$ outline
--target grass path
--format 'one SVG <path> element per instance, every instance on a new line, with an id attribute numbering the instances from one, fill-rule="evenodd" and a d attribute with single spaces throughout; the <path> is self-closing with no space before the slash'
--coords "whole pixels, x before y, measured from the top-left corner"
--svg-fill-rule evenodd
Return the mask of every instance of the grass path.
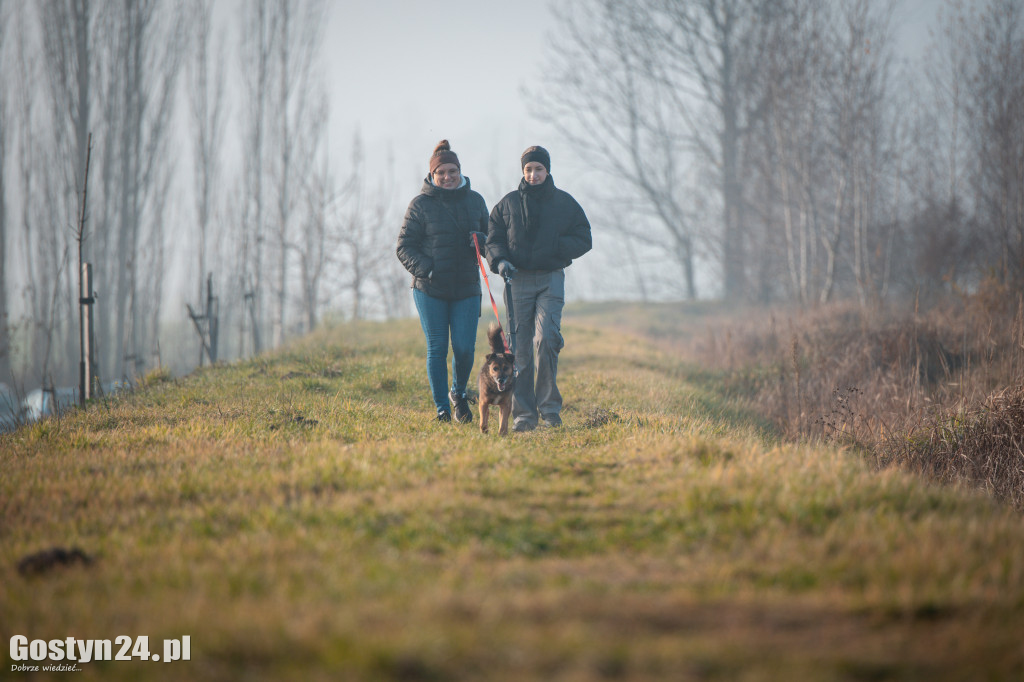
<path id="1" fill-rule="evenodd" d="M 895 472 L 876 473 L 847 451 L 776 443 L 769 428 L 722 399 L 675 358 L 599 323 L 613 311 L 589 314 L 585 325 L 567 317 L 559 383 L 566 398 L 565 426 L 502 439 L 467 426 L 433 424 L 416 321 L 338 326 L 318 333 L 269 358 L 205 370 L 182 380 L 154 380 L 145 390 L 0 437 L 0 637 L 6 646 L 13 634 L 44 640 L 148 635 L 154 653 L 164 638 L 191 637 L 190 662 L 94 662 L 80 665 L 74 680 L 895 680 L 1024 680 L 1024 519 L 978 494 L 934 487 Z M 52 546 L 79 547 L 96 561 L 27 578 L 16 571 L 19 558 Z M 0 677 L 15 676 L 7 652 Z"/>

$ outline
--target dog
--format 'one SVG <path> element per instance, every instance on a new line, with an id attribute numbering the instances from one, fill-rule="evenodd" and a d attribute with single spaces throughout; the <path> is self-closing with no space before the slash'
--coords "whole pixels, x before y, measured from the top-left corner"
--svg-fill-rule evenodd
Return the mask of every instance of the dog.
<path id="1" fill-rule="evenodd" d="M 507 435 L 516 378 L 514 367 L 514 355 L 505 351 L 501 325 L 492 322 L 488 329 L 487 336 L 492 352 L 487 355 L 480 370 L 478 383 L 480 416 L 480 429 L 482 433 L 488 433 L 489 410 L 492 405 L 499 409 L 499 435 Z"/>

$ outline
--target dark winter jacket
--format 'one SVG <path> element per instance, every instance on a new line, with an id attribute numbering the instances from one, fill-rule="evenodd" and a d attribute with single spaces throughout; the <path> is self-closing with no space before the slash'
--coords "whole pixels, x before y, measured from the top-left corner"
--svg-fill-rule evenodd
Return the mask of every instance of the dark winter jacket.
<path id="1" fill-rule="evenodd" d="M 469 179 L 458 189 L 443 189 L 436 186 L 427 177 L 419 194 L 409 204 L 398 240 L 397 255 L 403 265 L 413 276 L 413 286 L 431 296 L 448 300 L 456 300 L 481 294 L 479 269 L 470 235 L 472 231 L 486 232 L 488 216 L 486 203 L 480 194 L 471 190 Z"/>
<path id="2" fill-rule="evenodd" d="M 509 260 L 517 269 L 547 271 L 562 269 L 592 248 L 591 228 L 583 209 L 570 194 L 555 187 L 552 178 L 549 174 L 541 185 L 529 185 L 523 178 L 518 189 L 506 195 L 491 211 L 488 225 L 487 256 L 491 270 L 497 272 L 497 265 L 502 260 Z"/>

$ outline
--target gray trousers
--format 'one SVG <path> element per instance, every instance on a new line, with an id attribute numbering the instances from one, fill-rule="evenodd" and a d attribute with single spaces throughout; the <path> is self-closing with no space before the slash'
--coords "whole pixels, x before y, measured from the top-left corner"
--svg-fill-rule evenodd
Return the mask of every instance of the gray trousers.
<path id="1" fill-rule="evenodd" d="M 514 424 L 537 426 L 539 416 L 549 423 L 560 424 L 561 396 L 556 384 L 558 355 L 564 344 L 560 331 L 560 324 L 564 300 L 565 275 L 563 270 L 547 271 L 518 270 L 510 282 L 513 305 L 515 332 L 515 363 L 519 372 L 513 397 L 512 417 Z"/>

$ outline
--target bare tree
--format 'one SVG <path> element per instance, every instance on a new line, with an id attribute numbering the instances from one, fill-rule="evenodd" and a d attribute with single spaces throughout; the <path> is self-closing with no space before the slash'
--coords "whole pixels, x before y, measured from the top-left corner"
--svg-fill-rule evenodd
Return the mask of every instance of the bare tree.
<path id="1" fill-rule="evenodd" d="M 17 60 L 14 72 L 10 77 L 14 80 L 13 99 L 17 106 L 15 118 L 17 157 L 17 191 L 23 196 L 33 196 L 37 174 L 35 161 L 37 154 L 33 129 L 35 123 L 36 89 L 30 86 L 37 81 L 38 70 L 29 45 L 27 6 L 17 5 L 15 11 L 15 34 Z M 31 319 L 36 311 L 35 289 L 37 277 L 31 216 L 35 203 L 22 201 L 19 207 L 20 213 L 18 224 L 21 247 L 21 259 L 24 270 L 20 293 L 24 300 L 25 317 Z M 38 367 L 36 343 L 28 343 L 26 347 L 23 365 L 26 372 L 34 374 Z"/>
<path id="2" fill-rule="evenodd" d="M 929 147 L 918 151 L 918 156 L 924 163 L 935 157 L 940 159 L 937 170 L 932 170 L 931 186 L 937 181 L 939 187 L 927 189 L 933 197 L 943 190 L 943 201 L 955 206 L 963 201 L 963 171 L 964 167 L 963 118 L 970 67 L 971 52 L 969 23 L 974 18 L 967 14 L 960 1 L 949 1 L 940 13 L 940 39 L 931 48 L 926 59 L 925 73 L 932 90 L 928 108 L 933 128 L 932 134 L 920 136 Z"/>
<path id="3" fill-rule="evenodd" d="M 224 108 L 225 80 L 223 42 L 212 45 L 213 15 L 216 0 L 194 0 L 191 10 L 195 29 L 192 56 L 187 62 L 190 106 L 192 117 L 194 182 L 197 236 L 198 300 L 203 301 L 203 290 L 208 266 L 209 230 L 220 182 L 222 137 L 224 128 Z"/>
<path id="4" fill-rule="evenodd" d="M 186 38 L 183 9 L 155 0 L 126 0 L 115 18 L 120 38 L 113 67 L 118 69 L 124 105 L 119 120 L 118 160 L 120 175 L 118 189 L 118 242 L 121 258 L 116 284 L 115 314 L 118 375 L 138 374 L 146 366 L 146 347 L 155 347 L 164 264 L 164 210 L 173 164 L 173 154 L 168 144 L 176 83 Z"/>
<path id="5" fill-rule="evenodd" d="M 887 222 L 878 212 L 883 203 L 878 200 L 885 176 L 888 151 L 885 147 L 885 131 L 890 122 L 885 119 L 888 77 L 891 54 L 890 8 L 882 4 L 880 10 L 868 0 L 852 0 L 840 5 L 837 28 L 832 41 L 838 47 L 837 76 L 834 87 L 829 90 L 830 113 L 835 126 L 831 156 L 844 190 L 849 192 L 848 211 L 843 217 L 850 226 L 850 264 L 857 294 L 862 306 L 876 298 L 880 289 L 879 272 L 882 260 L 874 255 L 883 253 L 877 228 Z M 827 300 L 831 293 L 832 281 L 826 280 L 821 300 Z M 837 191 L 837 203 L 844 198 Z"/>
<path id="6" fill-rule="evenodd" d="M 70 332 L 74 294 L 73 278 L 65 276 L 71 231 L 77 220 L 78 186 L 83 179 L 91 105 L 90 81 L 93 70 L 92 36 L 95 14 L 88 0 L 48 0 L 35 7 L 44 66 L 43 72 L 48 98 L 48 117 L 37 118 L 35 106 L 36 65 L 31 54 L 37 47 L 31 40 L 28 23 L 22 17 L 19 21 L 20 82 L 29 90 L 22 93 L 22 135 L 19 154 L 22 158 L 21 180 L 28 203 L 23 209 L 23 223 L 33 336 L 30 347 L 35 358 L 34 371 L 42 372 L 44 382 L 50 381 L 54 372 L 69 371 L 76 337 Z M 53 349 L 61 349 L 56 362 L 51 365 Z M 33 201 L 36 196 L 45 196 L 44 202 Z"/>
<path id="7" fill-rule="evenodd" d="M 61 338 L 65 317 L 55 314 L 53 307 L 67 301 L 57 293 L 70 284 L 62 281 L 63 265 L 62 254 L 66 254 L 71 223 L 67 205 L 68 175 L 57 159 L 58 137 L 50 132 L 60 111 L 47 120 L 47 115 L 56 111 L 55 105 L 48 111 L 41 111 L 37 85 L 44 73 L 37 58 L 41 49 L 32 39 L 38 34 L 30 30 L 32 23 L 40 15 L 30 16 L 35 7 L 18 4 L 15 15 L 17 64 L 13 75 L 15 82 L 12 100 L 17 103 L 18 195 L 27 199 L 20 202 L 20 220 L 24 277 L 24 315 L 28 323 L 24 376 L 40 377 L 51 372 L 50 355 L 56 337 Z M 44 201 L 30 200 L 38 196 L 46 197 Z"/>
<path id="8" fill-rule="evenodd" d="M 374 189 L 367 204 L 372 207 L 371 217 L 375 226 L 369 233 L 368 237 L 372 242 L 373 264 L 369 271 L 373 289 L 376 293 L 376 313 L 388 319 L 407 317 L 412 313 L 411 298 L 409 294 L 409 274 L 394 255 L 394 244 L 401 215 L 395 212 L 402 207 L 396 200 L 395 166 L 393 150 L 388 148 L 383 178 Z M 365 183 L 363 171 L 353 173 L 352 177 L 361 179 Z M 372 310 L 374 306 L 360 306 L 364 310 Z M 361 143 L 359 134 L 355 139 Z M 493 187 L 501 186 L 492 182 Z"/>
<path id="9" fill-rule="evenodd" d="M 689 4 L 664 0 L 658 9 L 659 41 L 659 71 L 669 93 L 677 103 L 676 108 L 683 111 L 694 95 L 702 102 L 703 127 L 693 130 L 694 147 L 704 161 L 704 168 L 717 180 L 721 206 L 720 258 L 722 265 L 723 291 L 727 298 L 746 296 L 748 257 L 745 248 L 748 238 L 747 208 L 743 191 L 746 167 L 743 163 L 744 148 L 752 121 L 758 117 L 763 103 L 760 54 L 757 49 L 763 44 L 757 38 L 765 13 L 772 3 L 761 0 L 700 0 Z"/>
<path id="10" fill-rule="evenodd" d="M 243 263 L 239 279 L 248 312 L 249 325 L 248 332 L 251 338 L 251 352 L 258 354 L 263 349 L 262 330 L 265 322 L 264 307 L 264 258 L 266 235 L 266 206 L 268 202 L 264 167 L 269 152 L 266 138 L 268 122 L 268 104 L 271 73 L 271 58 L 277 33 L 276 15 L 271 12 L 271 0 L 256 0 L 242 4 L 243 12 L 242 34 L 240 44 L 240 67 L 245 83 L 245 98 L 248 106 L 244 145 L 245 189 L 241 211 L 243 232 L 240 253 Z"/>
<path id="11" fill-rule="evenodd" d="M 813 276 L 822 270 L 818 247 L 825 249 L 829 276 L 834 271 L 835 253 L 840 232 L 838 212 L 830 222 L 821 197 L 823 190 L 821 179 L 826 170 L 823 160 L 826 150 L 824 135 L 826 116 L 822 101 L 831 62 L 827 46 L 826 29 L 829 19 L 826 3 L 821 0 L 793 0 L 779 3 L 769 21 L 764 22 L 761 35 L 767 48 L 763 51 L 766 87 L 765 108 L 757 152 L 750 156 L 762 177 L 761 186 L 767 191 L 755 204 L 765 228 L 760 238 L 762 263 L 782 253 L 790 296 L 804 304 L 814 298 L 814 290 L 823 285 Z M 841 179 L 835 209 L 841 208 L 842 186 Z M 771 239 L 776 227 L 781 226 L 781 239 Z M 758 277 L 762 287 L 767 285 L 766 277 Z"/>
<path id="12" fill-rule="evenodd" d="M 977 240 L 969 228 L 973 199 L 968 192 L 969 184 L 966 107 L 972 57 L 971 27 L 977 19 L 959 0 L 949 0 L 940 11 L 938 24 L 926 53 L 912 118 L 913 134 L 909 139 L 909 153 L 913 162 L 906 164 L 907 189 L 914 202 L 907 224 L 907 252 L 913 255 L 913 268 L 903 268 L 904 284 L 913 291 L 938 291 L 965 284 L 976 265 L 970 252 L 975 250 L 971 244 Z"/>
<path id="13" fill-rule="evenodd" d="M 366 316 L 367 308 L 365 299 L 373 274 L 384 261 L 385 255 L 390 256 L 391 240 L 386 241 L 387 248 L 382 248 L 380 233 L 389 206 L 382 199 L 384 192 L 373 195 L 367 185 L 365 169 L 365 156 L 361 135 L 357 132 L 353 139 L 351 160 L 349 166 L 349 177 L 340 193 L 331 243 L 331 248 L 340 280 L 338 288 L 349 296 L 349 314 L 352 319 L 359 319 Z"/>
<path id="14" fill-rule="evenodd" d="M 293 247 L 298 256 L 299 267 L 301 305 L 306 331 L 314 330 L 318 324 L 321 305 L 325 302 L 322 298 L 321 289 L 324 274 L 329 262 L 328 239 L 328 213 L 335 198 L 331 172 L 325 156 L 305 189 L 306 209 L 303 222 L 298 231 L 298 238 Z"/>
<path id="15" fill-rule="evenodd" d="M 918 144 L 909 183 L 917 201 L 908 236 L 917 259 L 914 274 L 921 285 L 968 288 L 992 271 L 1008 284 L 1024 282 L 1024 167 L 1024 75 L 1024 4 L 1019 0 L 993 0 L 967 5 L 957 0 L 946 1 L 933 42 L 927 54 L 925 102 L 915 122 Z"/>
<path id="16" fill-rule="evenodd" d="M 862 0 L 780 0 L 764 6 L 752 54 L 760 55 L 762 90 L 758 93 L 761 107 L 745 147 L 745 174 L 756 201 L 749 201 L 747 243 L 759 253 L 757 265 L 750 263 L 763 299 L 772 297 L 773 279 L 785 282 L 787 296 L 802 303 L 827 302 L 836 292 L 857 294 L 864 305 L 886 292 L 896 225 L 892 217 L 897 204 L 892 179 L 896 174 L 896 122 L 888 88 L 892 42 L 889 29 L 890 4 Z"/>
<path id="17" fill-rule="evenodd" d="M 203 310 L 205 297 L 213 293 L 204 291 L 205 285 L 217 282 L 219 291 L 230 279 L 220 272 L 215 279 L 208 269 L 208 259 L 211 246 L 209 232 L 220 187 L 222 137 L 224 128 L 225 61 L 223 40 L 212 44 L 214 0 L 193 0 L 192 13 L 194 30 L 192 55 L 186 62 L 192 127 L 194 183 L 196 220 L 197 308 Z M 205 349 L 200 343 L 199 360 L 201 366 Z M 206 320 L 207 330 L 214 321 Z M 213 262 L 222 261 L 214 255 Z"/>
<path id="18" fill-rule="evenodd" d="M 408 273 L 402 267 L 398 260 L 392 257 L 389 249 L 388 257 L 373 271 L 373 280 L 379 297 L 380 311 L 385 319 L 395 319 L 408 317 L 412 314 L 411 299 L 409 295 Z M 389 226 L 394 223 L 389 220 L 385 224 Z"/>
<path id="19" fill-rule="evenodd" d="M 627 239 L 637 239 L 660 247 L 679 259 L 690 297 L 696 296 L 693 263 L 696 235 L 686 196 L 687 163 L 686 156 L 691 130 L 687 126 L 692 104 L 680 111 L 666 94 L 655 61 L 661 48 L 653 25 L 657 2 L 619 3 L 609 0 L 585 0 L 568 4 L 555 11 L 563 37 L 556 44 L 544 91 L 538 93 L 540 115 L 550 120 L 581 157 L 622 185 L 610 197 L 611 204 L 629 206 L 632 212 L 652 215 L 661 229 L 653 232 L 642 220 L 617 221 L 614 227 Z"/>
<path id="20" fill-rule="evenodd" d="M 272 67 L 278 83 L 272 92 L 273 140 L 276 152 L 273 167 L 277 205 L 277 218 L 274 232 L 277 262 L 275 271 L 274 306 L 272 313 L 273 346 L 278 346 L 283 340 L 286 324 L 289 277 L 288 266 L 296 206 L 300 199 L 300 193 L 308 178 L 322 135 L 326 119 L 326 100 L 316 68 L 316 59 L 322 39 L 325 20 L 325 5 L 319 0 L 276 0 L 274 7 L 278 36 L 274 46 Z"/>
<path id="21" fill-rule="evenodd" d="M 695 295 L 693 264 L 700 233 L 695 223 L 694 198 L 702 194 L 700 177 L 711 178 L 720 216 L 716 239 L 707 242 L 720 256 L 724 291 L 730 297 L 744 295 L 746 270 L 742 151 L 751 120 L 759 106 L 755 31 L 765 3 L 754 0 L 702 0 L 684 3 L 662 0 L 622 3 L 605 0 L 580 0 L 558 15 L 563 37 L 558 41 L 541 110 L 574 143 L 576 150 L 598 168 L 606 168 L 616 180 L 632 186 L 634 207 L 658 219 L 664 235 L 646 235 L 646 241 L 660 244 L 682 267 L 690 297 Z M 625 230 L 628 238 L 643 237 L 643 232 Z"/>
<path id="22" fill-rule="evenodd" d="M 273 346 L 281 342 L 286 327 L 289 290 L 295 279 L 288 267 L 303 238 L 295 233 L 314 224 L 300 214 L 307 206 L 302 195 L 308 186 L 326 121 L 326 102 L 315 59 L 321 45 L 326 5 L 320 0 L 260 0 L 242 5 L 245 11 L 241 49 L 242 70 L 245 74 L 245 96 L 248 106 L 245 140 L 246 190 L 241 213 L 244 227 L 243 254 L 246 264 L 241 276 L 249 317 L 252 351 L 258 353 L 264 345 L 264 328 L 269 321 Z M 269 320 L 266 306 L 269 293 Z"/>
<path id="23" fill-rule="evenodd" d="M 97 99 L 95 110 L 93 164 L 90 215 L 93 228 L 90 238 L 94 277 L 99 298 L 95 311 L 95 327 L 99 336 L 98 361 L 100 371 L 109 378 L 120 378 L 124 376 L 123 359 L 124 355 L 117 331 L 122 327 L 119 316 L 124 310 L 118 303 L 118 281 L 125 264 L 119 229 L 122 179 L 120 159 L 120 127 L 125 109 L 125 93 L 118 64 L 118 41 L 108 39 L 94 41 L 96 70 L 94 94 Z M 106 4 L 97 19 L 97 36 L 116 36 L 120 35 L 118 7 Z"/>
<path id="24" fill-rule="evenodd" d="M 71 172 L 66 174 L 60 202 L 62 214 L 69 226 L 74 223 L 79 191 L 84 179 L 92 105 L 91 78 L 95 65 L 93 37 L 95 13 L 90 0 L 46 0 L 40 8 L 44 49 L 47 66 L 46 72 L 54 117 L 53 126 L 57 158 L 68 158 L 72 160 Z"/>
<path id="25" fill-rule="evenodd" d="M 992 226 L 992 243 L 999 246 L 991 261 L 998 264 L 1004 280 L 1019 286 L 1024 280 L 1024 2 L 1020 0 L 990 0 L 981 15 L 973 41 L 973 71 L 969 83 L 968 106 L 974 162 L 973 186 L 979 222 Z"/>

